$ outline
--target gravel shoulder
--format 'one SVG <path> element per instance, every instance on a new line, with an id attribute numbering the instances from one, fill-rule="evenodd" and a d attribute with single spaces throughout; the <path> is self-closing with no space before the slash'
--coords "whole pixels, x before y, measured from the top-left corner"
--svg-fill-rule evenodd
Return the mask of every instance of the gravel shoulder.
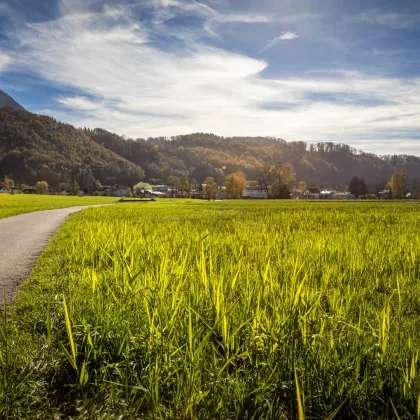
<path id="1" fill-rule="evenodd" d="M 4 295 L 9 303 L 16 295 L 18 291 L 18 287 L 24 279 L 29 276 L 34 262 L 48 243 L 50 239 L 58 229 L 65 221 L 69 215 L 91 207 L 98 207 L 97 206 L 82 206 L 60 209 L 48 210 L 23 214 L 3 219 L 0 219 L 0 285 L 1 301 Z"/>

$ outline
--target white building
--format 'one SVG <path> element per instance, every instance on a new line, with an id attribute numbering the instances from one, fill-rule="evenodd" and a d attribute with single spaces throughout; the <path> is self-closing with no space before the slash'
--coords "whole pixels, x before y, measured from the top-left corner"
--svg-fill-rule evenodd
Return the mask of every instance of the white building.
<path id="1" fill-rule="evenodd" d="M 116 190 L 114 195 L 118 197 L 130 197 L 131 195 L 131 190 L 129 193 L 129 188 L 118 188 L 120 189 Z"/>
<path id="2" fill-rule="evenodd" d="M 0 194 L 9 194 L 11 191 L 7 188 L 4 187 L 0 188 Z"/>
<path id="3" fill-rule="evenodd" d="M 338 193 L 337 192 L 337 191 L 333 189 L 331 190 L 324 190 L 320 192 L 320 197 L 324 199 L 333 199 L 334 194 Z"/>
<path id="4" fill-rule="evenodd" d="M 155 192 L 162 192 L 167 193 L 169 189 L 169 187 L 165 185 L 154 185 L 156 186 L 152 186 L 152 191 Z"/>
<path id="5" fill-rule="evenodd" d="M 167 197 L 167 193 L 159 191 L 153 191 L 149 194 L 152 196 L 157 197 L 163 197 L 163 198 Z"/>
<path id="6" fill-rule="evenodd" d="M 320 192 L 319 190 L 315 188 L 310 188 L 312 189 L 307 189 L 303 194 L 303 198 L 308 199 L 319 199 L 320 197 Z"/>
<path id="7" fill-rule="evenodd" d="M 268 198 L 268 194 L 266 189 L 265 188 L 257 187 L 247 187 L 243 194 L 243 198 L 258 199 L 266 199 Z"/>

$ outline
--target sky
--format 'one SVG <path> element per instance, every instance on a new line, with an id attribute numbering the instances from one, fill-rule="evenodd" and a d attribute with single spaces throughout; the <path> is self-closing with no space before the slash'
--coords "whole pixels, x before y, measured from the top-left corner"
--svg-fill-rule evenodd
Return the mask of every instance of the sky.
<path id="1" fill-rule="evenodd" d="M 292 141 L 347 143 L 358 149 L 379 154 L 420 154 L 420 0 L 414 0 L 136 0 L 0 0 L 0 87 L 31 112 L 46 114 L 79 127 L 100 127 L 132 138 L 179 135 L 195 132 L 206 132 L 224 136 L 273 136 Z"/>

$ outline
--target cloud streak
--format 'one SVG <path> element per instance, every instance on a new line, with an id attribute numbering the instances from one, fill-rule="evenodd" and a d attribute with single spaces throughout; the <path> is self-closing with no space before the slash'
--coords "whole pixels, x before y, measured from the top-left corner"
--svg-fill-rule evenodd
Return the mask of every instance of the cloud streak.
<path id="1" fill-rule="evenodd" d="M 282 32 L 280 36 L 274 38 L 267 43 L 260 51 L 261 52 L 265 51 L 269 49 L 275 45 L 278 44 L 283 41 L 287 41 L 295 39 L 296 39 L 300 36 L 297 33 L 289 31 L 284 31 L 286 32 Z"/>

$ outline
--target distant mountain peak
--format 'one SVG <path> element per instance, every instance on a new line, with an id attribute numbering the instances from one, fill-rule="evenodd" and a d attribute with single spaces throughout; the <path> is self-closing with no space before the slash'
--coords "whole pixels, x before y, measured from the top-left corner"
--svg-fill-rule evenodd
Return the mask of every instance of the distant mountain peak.
<path id="1" fill-rule="evenodd" d="M 10 107 L 11 108 L 17 110 L 25 110 L 24 108 L 11 97 L 6 93 L 4 91 L 0 90 L 0 108 Z"/>

